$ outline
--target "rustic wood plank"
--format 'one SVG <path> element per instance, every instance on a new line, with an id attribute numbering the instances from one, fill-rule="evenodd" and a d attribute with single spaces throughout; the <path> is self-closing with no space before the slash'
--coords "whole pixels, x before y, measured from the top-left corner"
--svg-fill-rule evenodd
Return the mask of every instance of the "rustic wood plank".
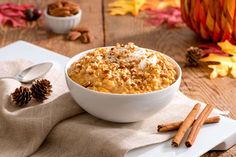
<path id="1" fill-rule="evenodd" d="M 236 119 L 236 108 L 235 103 L 236 83 L 235 79 L 229 78 L 219 78 L 212 80 L 209 79 L 209 75 L 210 71 L 206 66 L 202 66 L 198 68 L 184 68 L 185 52 L 186 48 L 201 43 L 205 43 L 202 41 L 189 29 L 185 27 L 181 28 L 173 29 L 169 29 L 164 26 L 158 28 L 145 24 L 143 18 L 146 18 L 142 14 L 136 17 L 130 16 L 131 15 L 123 16 L 110 16 L 107 12 L 108 8 L 107 7 L 109 2 L 112 2 L 112 0 L 104 0 L 104 6 L 105 10 L 104 14 L 105 24 L 105 45 L 113 45 L 118 42 L 121 43 L 133 42 L 141 47 L 145 47 L 153 49 L 158 50 L 174 58 L 181 66 L 183 70 L 183 77 L 181 86 L 180 90 L 187 95 L 192 98 L 197 99 L 204 102 L 214 104 L 218 108 L 224 110 L 230 110 L 230 118 Z M 234 147 L 224 152 L 210 152 L 203 156 L 236 156 L 236 145 Z"/>
<path id="2" fill-rule="evenodd" d="M 53 33 L 45 27 L 43 18 L 36 22 L 32 23 L 28 25 L 28 27 L 22 29 L 22 28 L 1 27 L 0 32 L 1 39 L 0 42 L 0 47 L 4 46 L 18 40 L 25 40 L 40 46 L 70 57 L 82 51 L 96 47 L 103 46 L 104 44 L 103 34 L 102 15 L 102 0 L 93 0 L 93 5 L 92 5 L 86 1 L 79 1 L 82 11 L 82 15 L 81 26 L 88 27 L 94 37 L 95 35 L 95 40 L 91 43 L 87 44 L 83 44 L 78 41 L 69 41 L 65 40 L 65 35 L 58 35 Z M 19 4 L 32 4 L 37 5 L 35 0 L 1 0 L 0 3 L 7 2 L 15 2 Z M 47 1 L 41 0 L 41 2 L 38 6 L 39 8 L 44 9 L 48 3 L 52 2 L 54 0 L 49 0 Z"/>

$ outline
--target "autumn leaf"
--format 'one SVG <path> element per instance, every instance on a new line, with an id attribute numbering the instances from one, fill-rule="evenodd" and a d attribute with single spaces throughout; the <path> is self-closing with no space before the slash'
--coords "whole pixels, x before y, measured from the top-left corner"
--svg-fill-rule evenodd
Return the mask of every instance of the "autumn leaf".
<path id="1" fill-rule="evenodd" d="M 200 60 L 200 61 L 207 62 L 216 62 L 229 66 L 227 67 L 232 67 L 236 62 L 236 56 L 227 56 L 229 57 L 225 56 L 222 56 L 214 54 L 210 54 L 210 55 L 201 59 Z"/>
<path id="2" fill-rule="evenodd" d="M 219 42 L 218 45 L 225 53 L 229 54 L 229 56 L 224 56 L 211 53 L 209 54 L 210 55 L 201 59 L 200 60 L 200 61 L 205 62 L 216 62 L 220 64 L 214 65 L 209 65 L 208 67 L 214 70 L 212 72 L 210 75 L 211 80 L 212 79 L 217 77 L 220 76 L 226 76 L 229 74 L 231 74 L 235 79 L 236 77 L 236 46 L 231 44 L 229 41 L 224 41 L 226 42 Z"/>
<path id="3" fill-rule="evenodd" d="M 230 55 L 226 53 L 220 48 L 222 47 L 220 47 L 215 44 L 205 44 L 197 46 L 201 49 L 203 50 L 201 52 L 202 56 L 207 56 L 211 53 L 220 55 L 224 56 L 228 56 Z"/>
<path id="4" fill-rule="evenodd" d="M 208 67 L 212 69 L 213 69 L 213 70 L 210 75 L 210 79 L 213 79 L 219 76 L 223 76 L 221 77 L 226 76 L 227 76 L 229 71 L 229 67 L 221 64 L 217 65 L 209 65 Z"/>
<path id="5" fill-rule="evenodd" d="M 33 8 L 33 6 L 31 5 L 19 5 L 12 3 L 2 3 L 4 4 L 0 4 L 0 25 L 10 25 L 14 27 L 26 27 L 27 23 L 27 21 L 24 13 L 26 9 Z"/>
<path id="6" fill-rule="evenodd" d="M 213 70 L 210 76 L 211 79 L 215 78 L 219 76 L 228 76 L 226 75 L 231 74 L 235 79 L 236 77 L 236 56 L 229 56 L 229 57 L 217 55 L 215 54 L 210 54 L 209 56 L 204 58 L 200 59 L 200 61 L 205 62 L 217 62 L 221 64 L 213 65 L 209 65 L 208 67 L 212 69 L 214 69 Z"/>
<path id="7" fill-rule="evenodd" d="M 236 46 L 231 44 L 227 39 L 226 41 L 222 42 L 218 42 L 218 46 L 221 47 L 222 51 L 223 51 L 231 55 L 236 55 Z"/>
<path id="8" fill-rule="evenodd" d="M 181 17 L 180 8 L 176 7 L 168 7 L 164 9 L 152 9 L 146 10 L 146 12 L 149 16 L 146 20 L 146 22 L 150 24 L 158 27 L 160 25 L 166 23 L 169 28 L 177 27 L 180 26 L 184 25 L 184 24 Z"/>
<path id="9" fill-rule="evenodd" d="M 180 0 L 147 0 L 147 2 L 142 6 L 141 10 L 156 9 L 164 9 L 168 7 L 180 7 Z"/>
<path id="10" fill-rule="evenodd" d="M 116 0 L 116 1 L 109 4 L 108 3 L 109 11 L 110 15 L 125 15 L 129 13 L 130 13 L 135 16 L 137 16 L 139 12 L 141 7 L 143 6 L 146 1 L 147 0 Z"/>
<path id="11" fill-rule="evenodd" d="M 142 11 L 150 9 L 157 9 L 161 10 L 166 8 L 169 7 L 180 7 L 180 0 L 117 0 L 113 2 L 108 4 L 109 9 L 108 10 L 111 16 L 112 15 L 125 15 L 130 13 L 135 16 L 137 16 L 140 11 Z"/>

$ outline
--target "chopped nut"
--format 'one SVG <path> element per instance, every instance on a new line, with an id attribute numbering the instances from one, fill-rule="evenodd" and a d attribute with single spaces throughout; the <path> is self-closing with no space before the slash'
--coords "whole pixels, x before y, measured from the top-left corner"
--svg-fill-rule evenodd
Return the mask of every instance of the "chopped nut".
<path id="1" fill-rule="evenodd" d="M 69 33 L 67 37 L 67 39 L 68 39 L 72 41 L 76 40 L 82 35 L 80 34 L 82 33 L 73 31 Z"/>
<path id="2" fill-rule="evenodd" d="M 86 82 L 82 85 L 87 88 L 87 87 L 91 86 L 91 82 L 87 81 L 89 82 Z"/>
<path id="3" fill-rule="evenodd" d="M 80 38 L 82 43 L 90 43 L 92 40 L 92 35 L 91 37 L 90 33 L 83 33 Z"/>
<path id="4" fill-rule="evenodd" d="M 107 69 L 102 72 L 105 74 L 109 73 L 109 69 Z"/>
<path id="5" fill-rule="evenodd" d="M 134 68 L 133 67 L 130 71 L 132 72 L 130 73 L 136 73 L 138 71 Z"/>
<path id="6" fill-rule="evenodd" d="M 73 41 L 79 39 L 81 42 L 86 44 L 92 42 L 94 38 L 90 33 L 88 29 L 84 27 L 77 27 L 79 28 L 75 28 L 71 30 L 71 33 L 70 31 L 67 37 L 68 39 Z"/>
<path id="7" fill-rule="evenodd" d="M 47 8 L 47 12 L 49 15 L 59 17 L 72 16 L 78 13 L 80 9 L 79 5 L 76 3 L 65 1 L 57 1 L 57 2 L 49 4 Z"/>

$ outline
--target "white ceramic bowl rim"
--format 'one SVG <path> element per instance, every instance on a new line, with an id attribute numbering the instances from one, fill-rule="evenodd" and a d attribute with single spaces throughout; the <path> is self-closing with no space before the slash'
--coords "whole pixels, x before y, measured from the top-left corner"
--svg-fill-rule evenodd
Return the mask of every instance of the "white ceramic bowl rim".
<path id="1" fill-rule="evenodd" d="M 73 59 L 79 57 L 77 56 L 81 56 L 81 57 L 86 54 L 93 51 L 98 48 L 94 48 L 82 52 L 76 55 L 71 58 L 70 59 L 67 63 L 64 70 L 65 70 L 66 77 L 75 84 L 75 85 L 80 87 L 88 91 L 89 92 L 93 92 L 97 94 L 106 95 L 123 96 L 132 96 L 141 95 L 154 94 L 162 92 L 166 90 L 167 90 L 173 86 L 178 83 L 182 76 L 182 71 L 178 63 L 173 59 L 167 55 L 160 52 L 163 55 L 169 60 L 170 60 L 172 64 L 174 64 L 176 70 L 177 68 L 178 76 L 175 82 L 169 86 L 163 89 L 159 90 L 157 90 L 149 92 L 134 94 L 125 94 L 111 93 L 101 92 L 94 90 L 89 89 L 84 87 L 70 78 L 67 72 L 69 67 L 70 67 L 72 63 L 74 63 Z M 105 47 L 97 47 L 100 48 L 110 48 L 115 46 L 107 46 Z M 143 49 L 148 49 L 146 48 L 145 48 Z M 149 50 L 151 50 L 150 48 Z M 152 51 L 154 51 L 153 49 Z M 77 60 L 79 60 L 78 58 Z"/>
<path id="2" fill-rule="evenodd" d="M 61 17 L 53 16 L 49 15 L 47 11 L 48 9 L 47 7 L 44 11 L 44 15 L 48 17 L 47 18 L 55 19 L 59 20 L 72 19 L 80 16 L 82 12 L 81 8 L 78 13 L 72 16 Z"/>

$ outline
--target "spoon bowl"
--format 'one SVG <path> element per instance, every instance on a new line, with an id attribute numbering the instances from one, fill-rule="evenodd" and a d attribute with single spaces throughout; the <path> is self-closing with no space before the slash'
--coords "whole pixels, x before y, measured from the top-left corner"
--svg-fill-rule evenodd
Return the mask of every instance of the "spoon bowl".
<path id="1" fill-rule="evenodd" d="M 37 64 L 36 64 L 29 67 L 25 69 L 15 76 L 5 77 L 0 77 L 0 79 L 13 79 L 17 80 L 22 83 L 30 83 L 34 80 L 39 78 L 43 76 L 52 68 L 53 64 L 52 62 L 45 62 Z"/>

